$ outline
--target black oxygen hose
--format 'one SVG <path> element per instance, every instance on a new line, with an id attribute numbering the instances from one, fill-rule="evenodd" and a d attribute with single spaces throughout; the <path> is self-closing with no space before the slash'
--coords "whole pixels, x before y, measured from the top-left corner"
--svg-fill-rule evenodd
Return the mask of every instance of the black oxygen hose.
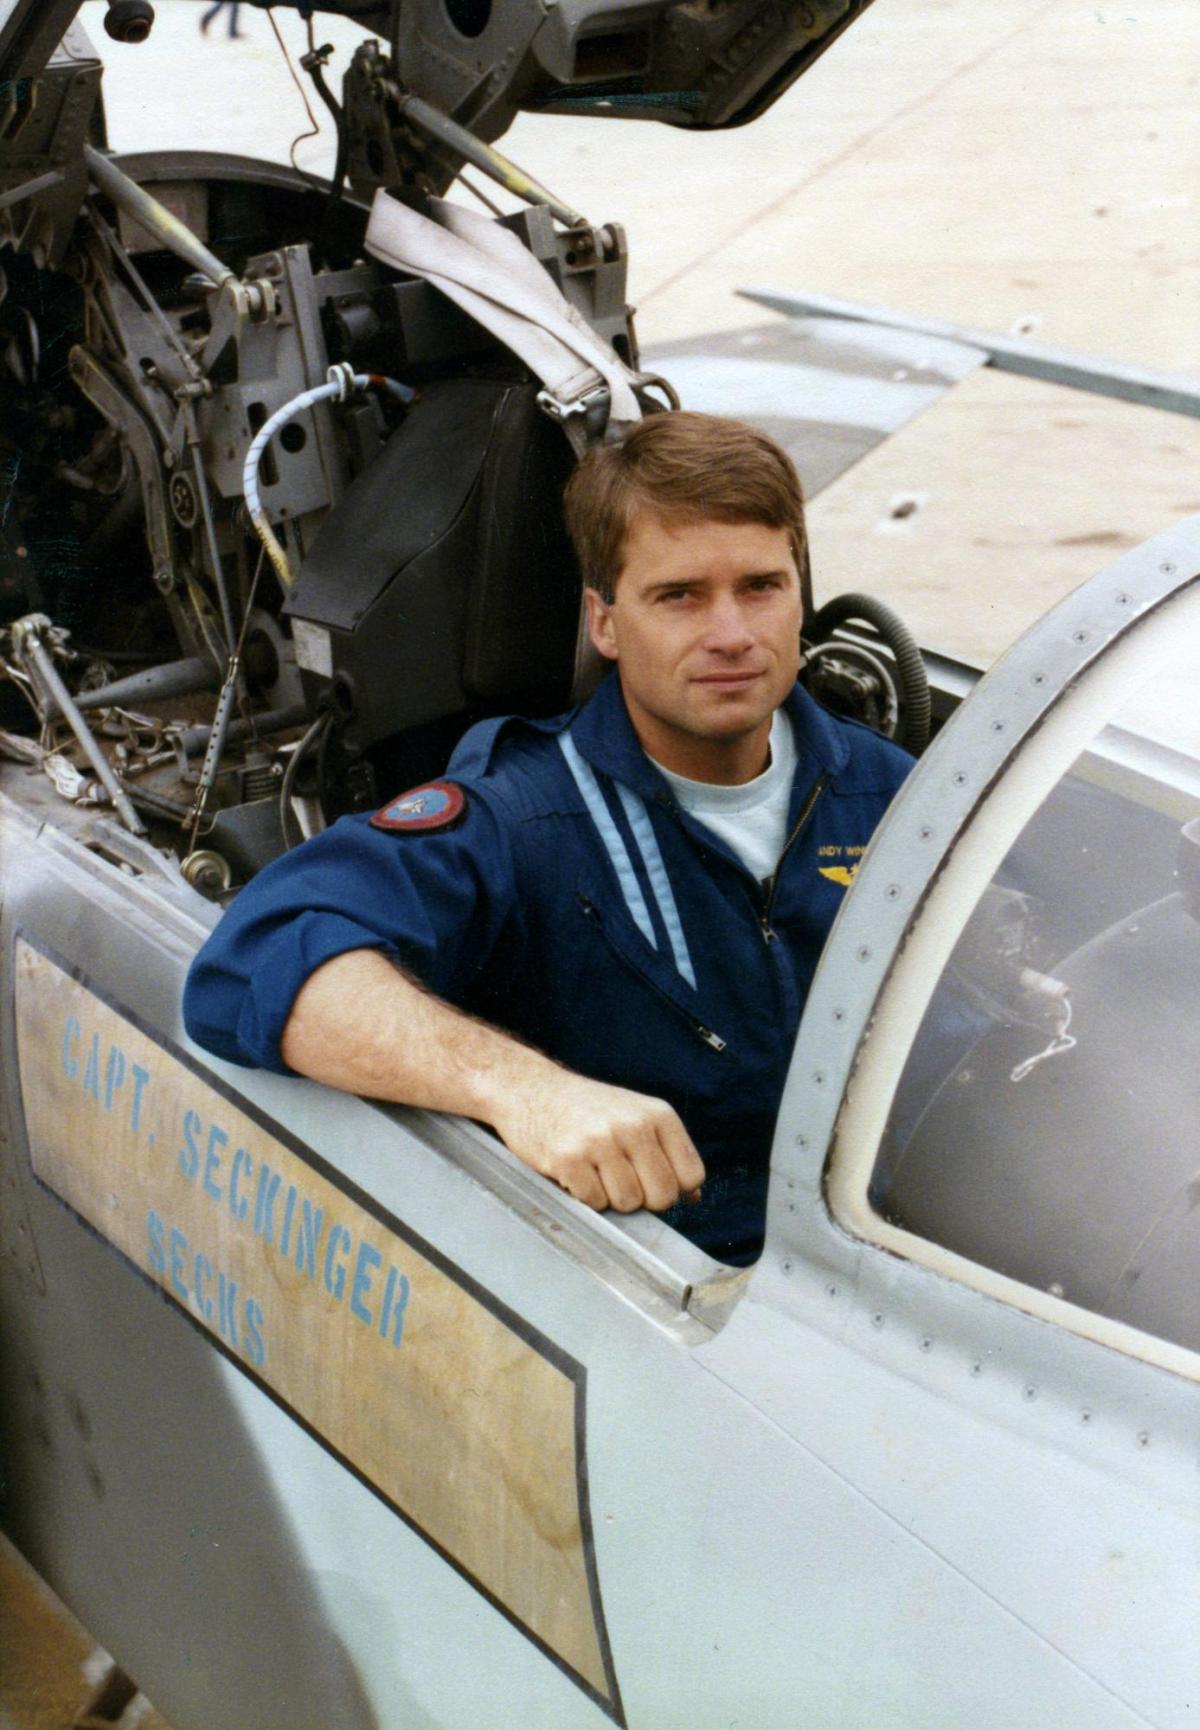
<path id="1" fill-rule="evenodd" d="M 897 613 L 887 604 L 868 594 L 852 592 L 835 597 L 819 609 L 812 619 L 806 637 L 813 645 L 829 638 L 837 627 L 853 619 L 864 621 L 875 628 L 895 660 L 900 685 L 901 729 L 898 743 L 918 755 L 928 743 L 931 719 L 930 692 L 922 656 L 915 639 Z"/>

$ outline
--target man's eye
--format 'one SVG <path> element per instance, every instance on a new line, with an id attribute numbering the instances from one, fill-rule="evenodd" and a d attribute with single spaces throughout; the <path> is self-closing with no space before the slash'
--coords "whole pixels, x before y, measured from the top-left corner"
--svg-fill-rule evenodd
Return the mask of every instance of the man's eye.
<path id="1" fill-rule="evenodd" d="M 751 579 L 748 585 L 751 591 L 756 592 L 774 591 L 780 587 L 780 579 L 773 576 L 760 576 Z"/>
<path id="2" fill-rule="evenodd" d="M 663 603 L 678 603 L 689 598 L 692 593 L 689 589 L 681 587 L 659 591 L 657 599 Z"/>

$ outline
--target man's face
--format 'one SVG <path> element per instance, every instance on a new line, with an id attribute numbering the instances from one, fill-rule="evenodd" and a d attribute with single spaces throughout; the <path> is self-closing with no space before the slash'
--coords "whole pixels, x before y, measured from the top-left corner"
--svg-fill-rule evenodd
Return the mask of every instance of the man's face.
<path id="1" fill-rule="evenodd" d="M 613 603 L 605 603 L 594 590 L 587 590 L 588 628 L 599 653 L 619 664 L 624 699 L 639 739 L 647 753 L 672 771 L 695 779 L 732 784 L 748 780 L 765 768 L 771 718 L 797 678 L 802 610 L 799 578 L 788 530 L 752 523 L 669 519 L 644 511 L 635 516 L 627 535 Z"/>

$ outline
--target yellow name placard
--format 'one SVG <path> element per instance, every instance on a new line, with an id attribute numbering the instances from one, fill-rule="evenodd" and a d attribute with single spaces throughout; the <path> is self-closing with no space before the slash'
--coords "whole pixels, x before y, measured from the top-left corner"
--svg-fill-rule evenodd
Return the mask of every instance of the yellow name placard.
<path id="1" fill-rule="evenodd" d="M 582 1422 L 583 1369 L 298 1143 L 31 940 L 16 941 L 16 1017 L 24 1121 L 35 1175 L 169 1297 L 232 1358 L 289 1409 L 619 1721 L 621 1715 L 591 1550 Z"/>

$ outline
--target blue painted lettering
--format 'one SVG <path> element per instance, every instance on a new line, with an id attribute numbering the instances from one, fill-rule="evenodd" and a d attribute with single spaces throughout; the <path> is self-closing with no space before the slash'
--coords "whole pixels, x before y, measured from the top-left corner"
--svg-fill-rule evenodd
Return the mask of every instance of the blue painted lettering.
<path id="1" fill-rule="evenodd" d="M 236 1347 L 238 1343 L 238 1332 L 236 1311 L 238 1286 L 221 1272 L 218 1278 L 219 1329 Z"/>
<path id="2" fill-rule="evenodd" d="M 203 1180 L 203 1188 L 211 1197 L 219 1202 L 222 1198 L 222 1189 L 213 1180 L 213 1173 L 220 1170 L 221 1159 L 217 1149 L 228 1144 L 228 1134 L 218 1124 L 213 1124 L 210 1128 L 207 1147 Z"/>
<path id="3" fill-rule="evenodd" d="M 120 1048 L 114 1045 L 109 1049 L 105 1081 L 104 1106 L 107 1111 L 111 1111 L 115 1092 L 124 1085 L 126 1070 L 126 1059 Z"/>
<path id="4" fill-rule="evenodd" d="M 344 1243 L 345 1251 L 349 1252 L 352 1242 L 349 1230 L 338 1222 L 331 1226 L 327 1241 L 324 1262 L 324 1282 L 327 1290 L 339 1303 L 343 1298 L 346 1281 L 346 1267 L 344 1262 L 340 1261 L 334 1267 L 334 1257 L 340 1243 Z"/>
<path id="5" fill-rule="evenodd" d="M 280 1250 L 285 1257 L 289 1255 L 291 1244 L 291 1235 L 297 1197 L 296 1187 L 293 1183 L 289 1188 L 285 1208 L 283 1228 L 280 1240 Z"/>
<path id="6" fill-rule="evenodd" d="M 264 1364 L 266 1355 L 265 1344 L 262 1332 L 264 1317 L 259 1303 L 254 1298 L 248 1298 L 245 1303 L 244 1314 L 243 1351 L 253 1366 L 260 1367 Z"/>
<path id="7" fill-rule="evenodd" d="M 194 1260 L 193 1283 L 196 1306 L 205 1319 L 211 1321 L 214 1313 L 213 1300 L 205 1294 L 205 1284 L 213 1278 L 213 1270 L 211 1264 L 203 1254 L 197 1253 Z"/>
<path id="8" fill-rule="evenodd" d="M 262 1237 L 267 1244 L 274 1243 L 274 1229 L 273 1210 L 281 1179 L 264 1161 L 259 1168 L 255 1207 L 254 1234 Z"/>
<path id="9" fill-rule="evenodd" d="M 165 1227 L 162 1218 L 152 1209 L 147 1216 L 147 1230 L 149 1243 L 148 1258 L 152 1270 L 160 1275 L 164 1273 L 166 1265 L 165 1261 L 164 1242 Z"/>
<path id="10" fill-rule="evenodd" d="M 324 1208 L 314 1208 L 308 1199 L 304 1197 L 303 1204 L 301 1229 L 297 1236 L 295 1262 L 297 1269 L 307 1272 L 310 1279 L 316 1280 L 316 1262 L 324 1227 Z"/>
<path id="11" fill-rule="evenodd" d="M 131 1070 L 134 1080 L 134 1091 L 131 1103 L 131 1129 L 135 1134 L 139 1128 L 143 1094 L 150 1078 L 149 1072 L 136 1062 L 131 1065 Z"/>
<path id="12" fill-rule="evenodd" d="M 184 1258 L 188 1249 L 188 1240 L 177 1228 L 172 1228 L 170 1235 L 170 1274 L 172 1286 L 178 1296 L 186 1303 L 190 1297 L 187 1286 L 183 1282 L 182 1275 L 185 1270 Z"/>
<path id="13" fill-rule="evenodd" d="M 246 1218 L 249 1204 L 247 1198 L 239 1194 L 239 1180 L 243 1170 L 248 1180 L 252 1176 L 253 1167 L 251 1158 L 244 1148 L 239 1146 L 235 1152 L 232 1164 L 228 1194 L 229 1210 L 240 1222 Z"/>
<path id="14" fill-rule="evenodd" d="M 100 1103 L 100 1079 L 99 1034 L 94 1032 L 86 1061 L 82 1084 L 84 1091 L 91 1093 L 97 1102 Z"/>
<path id="15" fill-rule="evenodd" d="M 70 1014 L 65 1021 L 62 1051 L 62 1068 L 68 1078 L 74 1080 L 78 1075 L 78 1060 L 73 1054 L 72 1048 L 77 1045 L 82 1036 L 82 1029 L 78 1018 Z"/>
<path id="16" fill-rule="evenodd" d="M 382 1254 L 364 1240 L 360 1242 L 355 1268 L 350 1301 L 351 1310 L 362 1321 L 369 1326 L 373 1320 L 371 1312 L 361 1300 L 370 1292 L 372 1281 L 372 1271 L 382 1265 Z"/>
<path id="17" fill-rule="evenodd" d="M 397 1347 L 402 1343 L 404 1319 L 410 1292 L 410 1284 L 407 1276 L 400 1274 L 394 1265 L 390 1264 L 379 1319 L 379 1334 L 386 1339 L 390 1322 L 392 1326 L 392 1344 Z"/>
<path id="18" fill-rule="evenodd" d="M 196 1111 L 190 1109 L 185 1112 L 182 1126 L 185 1145 L 179 1152 L 179 1165 L 184 1176 L 190 1179 L 195 1179 L 199 1167 L 200 1153 L 196 1137 L 197 1132 L 202 1131 L 202 1119 Z"/>

